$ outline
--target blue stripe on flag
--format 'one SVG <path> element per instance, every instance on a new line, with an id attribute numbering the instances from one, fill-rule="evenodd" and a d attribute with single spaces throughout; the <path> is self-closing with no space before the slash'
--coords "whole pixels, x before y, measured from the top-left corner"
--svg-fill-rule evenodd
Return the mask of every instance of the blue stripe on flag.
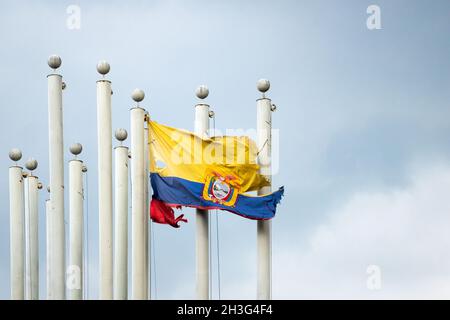
<path id="1" fill-rule="evenodd" d="M 226 210 L 239 215 L 252 219 L 270 219 L 274 217 L 277 205 L 280 201 L 284 193 L 284 188 L 282 187 L 278 190 L 270 194 L 263 196 L 250 196 L 239 194 L 235 203 L 233 206 L 227 206 L 207 200 L 203 199 L 202 195 L 204 184 L 183 179 L 176 177 L 162 177 L 156 173 L 151 173 L 150 175 L 153 192 L 154 197 L 170 205 L 177 205 L 207 209 L 219 209 Z"/>

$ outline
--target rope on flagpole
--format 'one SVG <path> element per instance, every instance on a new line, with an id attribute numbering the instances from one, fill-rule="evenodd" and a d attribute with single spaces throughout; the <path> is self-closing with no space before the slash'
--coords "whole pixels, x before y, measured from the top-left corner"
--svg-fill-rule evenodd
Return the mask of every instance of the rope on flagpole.
<path id="1" fill-rule="evenodd" d="M 209 300 L 212 300 L 213 295 L 212 291 L 213 287 L 212 282 L 212 254 L 211 235 L 211 221 L 210 216 L 211 218 L 210 211 L 212 210 L 208 210 L 207 212 L 209 216 L 208 221 L 208 235 L 209 241 L 208 241 L 209 261 L 209 271 L 210 269 L 209 276 Z M 214 118 L 212 118 L 213 122 L 212 132 L 213 131 L 215 131 L 215 127 Z M 211 136 L 211 129 L 209 133 Z M 209 124 L 207 128 L 210 128 Z"/>
<path id="2" fill-rule="evenodd" d="M 86 224 L 85 237 L 86 241 L 85 246 L 86 253 L 84 256 L 84 262 L 85 266 L 84 270 L 85 274 L 84 299 L 87 300 L 89 299 L 89 245 L 89 199 L 88 195 L 89 195 L 88 187 L 89 183 L 88 177 L 88 173 L 86 170 L 86 181 L 85 179 L 86 190 L 85 197 L 86 201 L 86 205 L 85 226 Z"/>
<path id="3" fill-rule="evenodd" d="M 210 268 L 211 270 L 209 274 L 210 278 L 210 288 L 211 286 L 210 293 L 210 300 L 212 300 L 213 296 L 213 281 L 212 262 L 212 248 L 211 239 L 212 223 L 211 219 L 208 219 L 209 227 L 209 233 L 210 241 L 208 241 L 209 245 L 210 253 L 209 252 L 210 264 Z M 215 118 L 214 116 L 211 118 L 213 123 L 212 129 L 213 133 L 212 135 L 214 138 L 215 134 Z"/>
<path id="4" fill-rule="evenodd" d="M 269 139 L 266 139 L 260 150 L 257 152 L 257 155 L 261 154 L 260 153 L 264 148 L 269 141 Z"/>
<path id="5" fill-rule="evenodd" d="M 128 167 L 129 173 L 128 171 L 129 182 L 129 186 L 130 194 L 134 193 L 133 192 L 132 176 L 131 172 L 131 168 L 130 161 Z M 129 201 L 129 211 L 127 215 L 127 219 L 129 219 L 131 216 L 130 212 L 132 212 L 132 201 Z M 127 297 L 129 298 L 128 290 L 129 284 L 127 287 Z M 128 262 L 128 257 L 130 256 L 129 253 L 127 253 L 127 264 Z M 127 278 L 127 283 L 129 282 L 128 279 L 130 278 Z M 128 239 L 127 241 L 127 247 L 128 245 Z M 128 158 L 130 158 L 134 155 L 130 155 L 132 156 Z M 130 224 L 128 223 L 128 228 Z M 130 234 L 128 231 L 128 235 Z M 127 221 L 129 222 L 129 220 Z M 127 251 L 128 252 L 128 248 Z"/>
<path id="6" fill-rule="evenodd" d="M 219 233 L 219 213 L 217 209 L 216 210 L 216 236 L 217 256 L 217 266 L 218 294 L 218 298 L 220 301 L 221 297 L 221 292 L 220 273 L 220 252 Z"/>
<path id="7" fill-rule="evenodd" d="M 216 221 L 216 245 L 217 267 L 217 282 L 218 298 L 220 301 L 221 297 L 221 292 L 220 271 L 220 252 L 219 231 L 219 213 L 217 209 L 215 209 Z M 216 129 L 215 122 L 215 116 L 212 117 L 213 127 L 212 125 L 213 132 L 212 136 L 215 137 L 216 134 L 215 129 Z M 210 248 L 210 265 L 213 265 L 212 264 L 211 245 Z M 212 273 L 210 273 L 211 281 L 211 288 L 212 286 Z M 211 232 L 211 221 L 209 220 L 210 224 L 209 227 Z M 212 296 L 212 289 L 211 291 L 211 298 Z"/>
<path id="8" fill-rule="evenodd" d="M 209 273 L 209 300 L 211 300 L 213 295 L 212 294 L 212 254 L 212 250 L 211 241 L 208 241 L 209 259 L 210 272 Z M 211 231 L 211 219 L 208 219 L 208 233 L 210 239 Z M 208 211 L 208 215 L 210 215 L 209 210 Z"/>
<path id="9" fill-rule="evenodd" d="M 156 262 L 155 243 L 155 238 L 154 233 L 155 235 L 155 225 L 152 220 L 151 222 L 150 220 L 151 226 L 151 239 L 152 243 L 151 244 L 152 248 L 153 264 L 153 270 L 154 282 L 153 280 L 154 286 L 155 296 L 155 300 L 157 300 L 157 281 L 156 274 L 157 276 L 156 269 Z"/>

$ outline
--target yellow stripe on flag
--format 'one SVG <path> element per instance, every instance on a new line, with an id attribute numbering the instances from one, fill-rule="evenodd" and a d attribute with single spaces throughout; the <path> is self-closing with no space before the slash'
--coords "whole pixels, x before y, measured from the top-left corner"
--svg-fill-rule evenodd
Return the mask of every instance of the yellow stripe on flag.
<path id="1" fill-rule="evenodd" d="M 259 174 L 259 166 L 256 161 L 257 157 L 257 151 L 256 144 L 249 137 L 241 136 L 224 136 L 208 138 L 203 138 L 191 132 L 162 125 L 148 119 L 150 154 L 150 171 L 159 174 L 164 177 L 177 177 L 196 182 L 205 183 L 212 171 L 223 177 L 229 177 L 231 182 L 240 192 L 253 191 L 270 184 L 266 178 Z"/>

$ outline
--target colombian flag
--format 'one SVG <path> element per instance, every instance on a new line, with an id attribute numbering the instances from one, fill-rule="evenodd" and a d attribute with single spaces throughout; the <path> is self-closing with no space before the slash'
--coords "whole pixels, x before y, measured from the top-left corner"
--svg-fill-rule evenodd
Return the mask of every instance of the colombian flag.
<path id="1" fill-rule="evenodd" d="M 201 137 L 191 132 L 170 127 L 148 120 L 148 124 L 150 163 L 150 176 L 153 194 L 150 210 L 152 221 L 169 224 L 179 228 L 178 221 L 186 221 L 182 215 L 175 218 L 172 207 L 180 208 L 184 206 L 208 210 L 213 209 L 219 209 L 228 211 L 250 219 L 270 219 L 274 217 L 277 205 L 280 201 L 284 191 L 283 186 L 275 192 L 261 196 L 253 196 L 246 193 L 271 184 L 264 176 L 259 174 L 259 167 L 256 162 L 257 156 L 256 144 L 248 137 L 238 136 Z"/>

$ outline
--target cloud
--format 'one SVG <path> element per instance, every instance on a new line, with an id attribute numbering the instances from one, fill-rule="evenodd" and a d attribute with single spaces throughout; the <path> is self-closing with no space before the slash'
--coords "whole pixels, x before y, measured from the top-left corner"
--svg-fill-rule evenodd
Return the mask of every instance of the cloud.
<path id="1" fill-rule="evenodd" d="M 331 212 L 325 222 L 321 223 L 307 239 L 307 244 L 304 250 L 299 250 L 298 241 L 292 241 L 274 249 L 273 256 L 273 298 L 301 299 L 318 298 L 394 299 L 401 298 L 448 298 L 450 294 L 450 265 L 448 225 L 450 224 L 450 201 L 448 195 L 450 188 L 450 165 L 433 165 L 423 169 L 412 169 L 409 185 L 402 189 L 392 189 L 387 191 L 355 193 L 344 206 Z M 381 269 L 381 290 L 369 290 L 366 285 L 368 277 L 366 270 L 369 265 L 378 265 Z M 298 239 L 304 238 L 299 234 Z"/>
<path id="2" fill-rule="evenodd" d="M 89 200 L 86 204 L 89 224 L 91 298 L 98 297 L 97 141 L 95 99 L 96 61 L 107 58 L 113 68 L 107 78 L 113 81 L 113 127 L 129 128 L 130 91 L 139 86 L 147 92 L 146 105 L 155 120 L 190 130 L 193 124 L 194 89 L 205 82 L 212 92 L 208 100 L 217 115 L 213 123 L 218 129 L 251 127 L 255 125 L 256 80 L 261 77 L 270 78 L 272 85 L 269 95 L 278 107 L 273 119 L 273 126 L 280 129 L 280 172 L 274 178 L 274 186 L 285 185 L 287 192 L 274 225 L 274 297 L 372 297 L 397 296 L 420 289 L 440 296 L 449 291 L 441 284 L 446 278 L 447 260 L 443 260 L 445 216 L 437 218 L 428 200 L 419 212 L 419 198 L 407 199 L 416 182 L 401 190 L 382 191 L 388 186 L 404 184 L 404 164 L 416 156 L 449 155 L 447 114 L 449 97 L 448 56 L 450 49 L 444 33 L 435 31 L 448 29 L 447 4 L 430 9 L 428 4 L 414 4 L 406 15 L 403 4 L 386 3 L 383 7 L 390 16 L 390 33 L 372 33 L 365 28 L 366 7 L 352 4 L 344 5 L 327 3 L 326 13 L 318 2 L 278 4 L 264 0 L 256 6 L 239 2 L 213 3 L 166 1 L 102 4 L 81 2 L 81 30 L 69 30 L 66 25 L 68 4 L 48 1 L 5 4 L 0 15 L 0 33 L 5 49 L 0 53 L 3 76 L 0 80 L 2 111 L 0 119 L 5 134 L 0 137 L 3 153 L 0 164 L 4 169 L 11 164 L 6 155 L 8 148 L 19 147 L 24 153 L 24 160 L 31 156 L 39 160 L 38 174 L 44 184 L 48 184 L 47 90 L 45 76 L 50 71 L 45 61 L 50 53 L 60 54 L 63 60 L 61 71 L 67 84 L 64 94 L 65 164 L 69 158 L 68 146 L 76 140 L 84 144 L 83 160 L 88 167 Z M 225 214 L 221 220 L 222 298 L 254 298 L 256 294 L 255 225 Z M 195 298 L 195 220 L 192 212 L 189 225 L 176 232 L 158 230 L 156 237 L 158 298 Z M 0 298 L 9 298 L 9 215 L 0 216 L 0 281 Z M 367 264 L 381 265 L 384 289 L 373 293 L 365 288 Z M 7 205 L 7 170 L 0 170 L 0 180 L 4 181 L 0 202 Z M 421 28 L 413 32 L 403 26 L 411 20 L 422 21 Z M 353 199 L 338 210 L 329 211 L 351 194 Z M 411 201 L 413 209 L 390 208 Z M 433 205 L 442 206 L 445 198 L 443 194 Z M 272 27 L 263 29 L 262 21 L 270 21 Z M 361 193 L 378 187 L 379 193 Z M 432 19 L 422 19 L 425 10 Z M 43 201 L 49 195 L 43 191 L 40 196 Z M 425 219 L 441 219 L 441 223 Z M 183 254 L 174 254 L 180 247 Z M 46 233 L 42 223 L 40 233 Z M 443 191 L 430 188 L 429 192 Z"/>

